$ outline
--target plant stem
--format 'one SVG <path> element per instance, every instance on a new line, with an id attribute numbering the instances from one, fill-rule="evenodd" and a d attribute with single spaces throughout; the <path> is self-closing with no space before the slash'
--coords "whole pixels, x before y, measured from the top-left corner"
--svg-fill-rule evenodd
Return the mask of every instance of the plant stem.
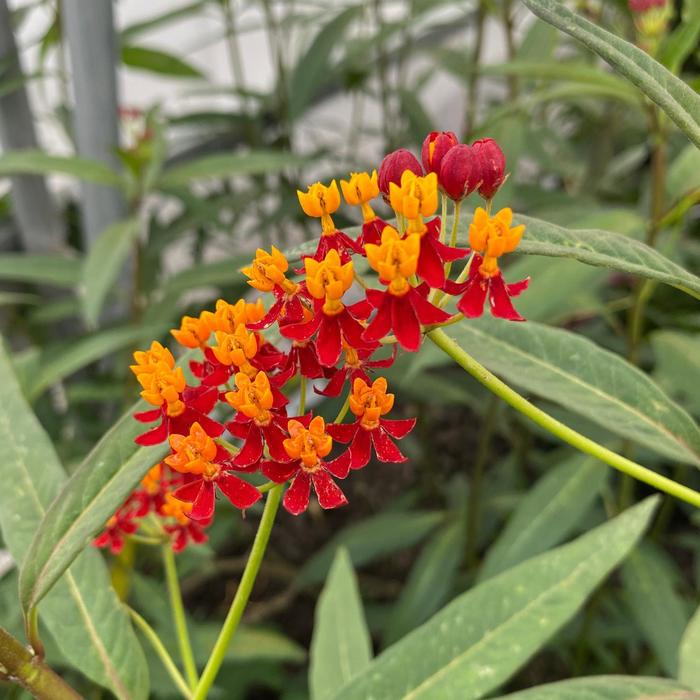
<path id="1" fill-rule="evenodd" d="M 441 198 L 441 215 L 439 241 L 444 244 L 445 236 L 445 230 L 447 223 L 447 210 L 448 206 L 447 199 L 448 199 L 446 194 L 442 193 Z"/>
<path id="2" fill-rule="evenodd" d="M 144 618 L 131 608 L 127 606 L 127 610 L 136 625 L 141 631 L 152 646 L 172 680 L 182 695 L 187 699 L 191 698 L 191 691 L 170 655 L 157 634 Z"/>
<path id="3" fill-rule="evenodd" d="M 341 423 L 346 415 L 349 409 L 349 404 L 350 394 L 348 394 L 343 405 L 340 410 L 333 422 L 335 424 Z"/>
<path id="4" fill-rule="evenodd" d="M 248 560 L 232 603 L 217 640 L 201 677 L 193 693 L 192 700 L 205 700 L 209 691 L 224 660 L 225 653 L 241 619 L 249 598 L 265 553 L 276 514 L 282 496 L 282 485 L 278 485 L 269 491 L 259 527 Z"/>
<path id="5" fill-rule="evenodd" d="M 7 632 L 4 628 L 0 627 L 0 663 L 4 671 L 4 676 L 20 685 L 38 700 L 83 700 L 81 695 L 71 687 L 37 656 L 31 653 L 22 643 Z"/>
<path id="6" fill-rule="evenodd" d="M 185 616 L 185 612 L 179 584 L 174 554 L 170 545 L 165 543 L 162 548 L 162 553 L 168 591 L 175 630 L 178 640 L 181 658 L 189 688 L 193 689 L 198 685 L 198 676 L 191 645 Z"/>
<path id="7" fill-rule="evenodd" d="M 25 633 L 35 655 L 39 660 L 43 660 L 45 652 L 44 646 L 40 637 L 39 626 L 38 607 L 33 607 L 28 612 L 25 619 Z"/>
<path id="8" fill-rule="evenodd" d="M 591 455 L 612 467 L 640 481 L 690 504 L 700 509 L 700 493 L 644 467 L 614 452 L 577 432 L 540 409 L 495 376 L 472 357 L 440 329 L 436 329 L 427 333 L 427 337 L 464 369 L 487 388 L 515 409 L 552 434 L 581 451 Z"/>
<path id="9" fill-rule="evenodd" d="M 306 407 L 306 401 L 307 379 L 305 376 L 301 375 L 300 384 L 299 412 L 300 417 L 304 415 Z"/>

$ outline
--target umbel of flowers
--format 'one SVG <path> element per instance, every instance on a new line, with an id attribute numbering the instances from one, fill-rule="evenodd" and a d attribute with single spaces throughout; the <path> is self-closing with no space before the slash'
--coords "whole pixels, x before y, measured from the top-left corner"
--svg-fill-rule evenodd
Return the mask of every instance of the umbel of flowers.
<path id="1" fill-rule="evenodd" d="M 492 200 L 506 178 L 504 154 L 492 138 L 461 145 L 451 131 L 427 135 L 421 153 L 422 163 L 405 148 L 386 155 L 378 171 L 355 173 L 337 183 L 317 183 L 297 193 L 302 210 L 321 224 L 316 248 L 302 256 L 299 270 L 278 249 L 258 250 L 250 264 L 241 271 L 258 297 L 231 302 L 221 299 L 197 317 L 185 316 L 172 335 L 179 344 L 200 353 L 188 366 L 194 380 L 189 382 L 170 351 L 155 340 L 148 350 L 136 352 L 131 368 L 151 409 L 135 414 L 136 420 L 153 425 L 135 440 L 142 445 L 167 444 L 170 453 L 147 476 L 112 518 L 94 543 L 118 553 L 127 537 L 155 516 L 176 550 L 206 539 L 205 530 L 215 516 L 217 499 L 224 498 L 241 511 L 253 506 L 273 484 L 288 484 L 282 504 L 294 516 L 307 510 L 312 490 L 322 508 L 331 509 L 348 503 L 339 483 L 372 461 L 390 464 L 407 460 L 397 443 L 410 433 L 416 420 L 390 418 L 394 400 L 386 379 L 376 372 L 393 364 L 398 352 L 418 352 L 429 329 L 481 316 L 487 301 L 493 316 L 522 321 L 510 300 L 527 288 L 528 280 L 507 284 L 498 265 L 501 257 L 517 248 L 525 228 L 514 224 L 510 208 L 492 212 Z M 345 396 L 344 408 L 333 422 L 304 409 L 307 381 L 322 396 Z M 363 224 L 356 238 L 336 228 L 333 217 L 341 205 L 341 193 L 348 205 L 360 208 Z M 468 247 L 458 246 L 458 222 L 463 199 L 476 191 L 485 202 L 474 210 L 468 230 Z M 436 215 L 441 198 L 454 201 L 452 232 L 448 243 L 442 217 Z M 374 202 L 380 195 L 395 213 L 392 224 L 375 213 Z M 375 281 L 360 279 L 355 269 L 356 258 L 365 257 Z M 301 387 L 301 411 L 290 410 L 289 394 Z M 255 472 L 270 480 L 260 487 L 250 478 Z"/>

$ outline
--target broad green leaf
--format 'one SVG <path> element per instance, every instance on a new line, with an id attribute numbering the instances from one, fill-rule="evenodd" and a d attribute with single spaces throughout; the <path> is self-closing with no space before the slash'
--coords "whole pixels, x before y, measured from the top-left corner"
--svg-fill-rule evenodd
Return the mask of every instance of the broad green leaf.
<path id="1" fill-rule="evenodd" d="M 424 539 L 444 518 L 444 514 L 437 512 L 385 512 L 349 526 L 335 535 L 327 544 L 307 561 L 298 573 L 296 584 L 300 587 L 321 581 L 325 578 L 338 548 L 342 546 L 348 550 L 353 564 L 356 568 L 362 565 L 394 552 L 413 546 Z"/>
<path id="2" fill-rule="evenodd" d="M 605 60 L 617 71 L 630 81 L 661 108 L 696 145 L 700 148 L 700 96 L 685 83 L 649 56 L 646 52 L 572 12 L 559 0 L 523 0 L 524 4 L 537 16 L 578 40 Z"/>
<path id="3" fill-rule="evenodd" d="M 158 183 L 161 187 L 169 187 L 187 184 L 192 180 L 203 178 L 212 178 L 230 177 L 238 175 L 254 175 L 281 171 L 288 167 L 298 166 L 306 162 L 305 158 L 288 152 L 280 151 L 259 151 L 253 151 L 205 156 L 181 165 L 176 165 L 163 172 Z"/>
<path id="4" fill-rule="evenodd" d="M 448 328 L 447 333 L 480 362 L 509 382 L 565 407 L 610 431 L 647 447 L 669 458 L 700 466 L 700 430 L 687 413 L 670 399 L 647 375 L 618 356 L 598 346 L 586 338 L 569 331 L 548 327 L 535 322 L 515 323 L 484 317 Z"/>
<path id="5" fill-rule="evenodd" d="M 102 232 L 92 246 L 84 262 L 80 291 L 83 313 L 89 325 L 96 325 L 107 295 L 117 279 L 131 251 L 133 242 L 139 233 L 139 222 L 136 217 L 114 223 Z"/>
<path id="6" fill-rule="evenodd" d="M 700 150 L 690 144 L 677 155 L 669 167 L 666 182 L 666 191 L 669 202 L 681 200 L 684 195 L 700 188 Z"/>
<path id="7" fill-rule="evenodd" d="M 29 305 L 38 305 L 41 301 L 41 297 L 35 294 L 19 292 L 0 292 L 0 306 Z"/>
<path id="8" fill-rule="evenodd" d="M 383 639 L 383 646 L 388 646 L 404 636 L 439 610 L 450 596 L 457 571 L 464 557 L 466 546 L 466 521 L 464 517 L 459 517 L 441 529 L 427 541 L 411 570 L 407 581 L 390 615 Z"/>
<path id="9" fill-rule="evenodd" d="M 0 177 L 18 174 L 38 174 L 42 175 L 63 174 L 75 177 L 79 179 L 109 186 L 120 187 L 124 184 L 119 174 L 101 162 L 75 157 L 54 156 L 37 150 L 25 150 L 21 151 L 11 151 L 0 155 Z"/>
<path id="10" fill-rule="evenodd" d="M 675 681 L 659 678 L 608 675 L 579 678 L 539 686 L 500 697 L 495 700 L 674 700 L 700 700 L 700 696 L 685 692 L 685 688 Z"/>
<path id="11" fill-rule="evenodd" d="M 345 30 L 362 9 L 360 5 L 355 5 L 344 10 L 319 29 L 314 39 L 305 54 L 297 61 L 290 79 L 289 90 L 289 116 L 293 120 L 301 116 L 306 108 L 318 92 L 329 80 L 331 76 L 330 60 L 332 51 L 341 44 Z"/>
<path id="12" fill-rule="evenodd" d="M 161 460 L 167 451 L 167 446 L 141 447 L 134 443 L 134 438 L 148 427 L 134 420 L 133 413 L 151 408 L 143 401 L 139 401 L 102 438 L 70 477 L 49 509 L 32 541 L 26 561 L 20 577 L 20 600 L 26 611 L 36 605 L 47 593 L 66 569 L 137 485 L 149 469 Z M 193 353 L 186 353 L 179 361 L 184 364 Z"/>
<path id="13" fill-rule="evenodd" d="M 648 642 L 654 651 L 666 674 L 675 678 L 678 673 L 678 649 L 688 618 L 683 600 L 674 589 L 682 575 L 676 570 L 674 562 L 659 548 L 649 542 L 639 547 L 626 561 L 622 569 L 622 577 L 625 599 L 629 606 L 633 616 Z"/>
<path id="14" fill-rule="evenodd" d="M 198 69 L 174 55 L 155 49 L 137 46 L 123 46 L 121 50 L 121 60 L 128 67 L 177 78 L 203 78 L 203 74 Z"/>
<path id="15" fill-rule="evenodd" d="M 346 549 L 338 548 L 331 569 L 317 604 L 310 654 L 309 683 L 311 700 L 331 700 L 336 694 L 337 690 L 366 668 L 372 657 L 372 647 L 364 616 L 362 602 L 351 560 Z"/>
<path id="16" fill-rule="evenodd" d="M 527 492 L 496 541 L 489 549 L 478 577 L 479 582 L 485 580 L 562 542 L 591 507 L 605 482 L 608 472 L 604 465 L 590 456 L 575 455 L 550 470 Z"/>
<path id="17" fill-rule="evenodd" d="M 650 337 L 656 363 L 655 376 L 661 385 L 665 387 L 670 393 L 686 403 L 691 411 L 700 415 L 700 396 L 696 388 L 700 385 L 700 334 L 693 335 L 669 330 L 662 330 L 653 332 Z"/>
<path id="18" fill-rule="evenodd" d="M 34 254 L 16 253 L 2 253 L 0 257 L 0 280 L 7 281 L 35 283 L 60 287 L 73 288 L 79 283 L 81 271 L 81 261 L 77 258 Z"/>
<path id="19" fill-rule="evenodd" d="M 142 651 L 133 633 L 128 617 L 113 591 L 104 561 L 96 551 L 88 550 L 79 556 L 59 580 L 40 608 L 40 617 L 54 638 L 60 641 L 61 651 L 68 661 L 92 680 L 112 690 L 120 700 L 145 700 L 148 696 L 148 671 Z M 0 346 L 0 383 L 3 388 L 3 399 L 0 408 L 0 439 L 4 447 L 3 459 L 0 463 L 0 477 L 4 486 L 0 491 L 0 526 L 4 540 L 14 558 L 19 562 L 32 564 L 31 558 L 25 556 L 40 523 L 66 480 L 66 476 L 47 435 L 24 399 L 12 370 L 9 357 Z"/>
<path id="20" fill-rule="evenodd" d="M 700 691 L 700 664 L 698 661 L 700 658 L 700 608 L 698 608 L 686 628 L 681 641 L 679 652 L 679 680 L 694 690 Z"/>
<path id="21" fill-rule="evenodd" d="M 153 337 L 155 332 L 153 328 L 133 327 L 122 327 L 101 331 L 73 341 L 59 349 L 49 347 L 42 351 L 35 360 L 36 370 L 27 376 L 24 388 L 29 400 L 32 401 L 42 394 L 46 389 L 82 368 L 118 350 Z"/>
<path id="22" fill-rule="evenodd" d="M 545 644 L 575 614 L 598 585 L 630 552 L 648 525 L 658 499 L 651 498 L 568 544 L 534 558 L 477 586 L 454 600 L 426 623 L 378 656 L 359 676 L 338 693 L 336 700 L 430 700 L 437 698 L 448 700 L 472 700 L 481 697 L 500 686 Z"/>

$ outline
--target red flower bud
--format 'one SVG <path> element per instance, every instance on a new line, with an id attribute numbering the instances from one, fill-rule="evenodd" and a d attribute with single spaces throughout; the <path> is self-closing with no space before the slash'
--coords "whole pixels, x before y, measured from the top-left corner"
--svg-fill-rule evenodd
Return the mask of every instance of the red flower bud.
<path id="1" fill-rule="evenodd" d="M 481 178 L 480 160 L 474 148 L 465 144 L 458 144 L 450 149 L 442 158 L 439 176 L 439 182 L 446 194 L 454 201 L 459 201 L 468 195 L 479 185 Z"/>
<path id="2" fill-rule="evenodd" d="M 436 132 L 434 131 L 429 133 L 423 143 L 421 151 L 421 158 L 423 166 L 426 172 L 435 172 L 439 176 L 441 162 L 446 153 L 454 146 L 459 144 L 457 136 L 452 132 Z"/>
<path id="3" fill-rule="evenodd" d="M 380 166 L 378 173 L 378 184 L 380 192 L 384 195 L 385 200 L 388 201 L 390 182 L 400 186 L 401 176 L 405 170 L 410 170 L 418 176 L 423 176 L 423 171 L 421 165 L 415 156 L 409 151 L 405 149 L 399 149 L 385 156 Z"/>
<path id="4" fill-rule="evenodd" d="M 480 182 L 478 189 L 480 195 L 487 200 L 493 198 L 505 179 L 505 168 L 506 164 L 505 157 L 501 149 L 494 139 L 487 138 L 476 141 L 472 146 L 474 152 L 477 158 L 479 164 L 480 176 L 479 178 Z"/>
<path id="5" fill-rule="evenodd" d="M 668 0 L 628 0 L 629 7 L 632 12 L 638 13 L 642 13 L 657 7 L 662 8 L 667 5 Z"/>

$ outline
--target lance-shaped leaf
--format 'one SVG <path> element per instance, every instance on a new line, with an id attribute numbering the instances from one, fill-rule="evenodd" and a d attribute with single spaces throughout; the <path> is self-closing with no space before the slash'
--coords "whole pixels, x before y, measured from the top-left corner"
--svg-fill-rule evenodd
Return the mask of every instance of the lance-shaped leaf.
<path id="1" fill-rule="evenodd" d="M 457 598 L 423 625 L 378 656 L 361 674 L 338 693 L 335 700 L 366 700 L 371 697 L 386 700 L 430 700 L 437 698 L 472 700 L 483 696 L 498 687 L 524 664 L 572 617 L 602 580 L 621 562 L 634 546 L 648 525 L 657 500 L 654 496 L 571 543 L 527 561 L 479 585 Z"/>
<path id="2" fill-rule="evenodd" d="M 639 48 L 572 12 L 560 0 L 523 0 L 524 4 L 537 16 L 578 40 L 609 63 L 613 68 L 635 85 L 660 107 L 695 144 L 700 148 L 700 96 L 681 80 Z"/>
<path id="3" fill-rule="evenodd" d="M 695 690 L 700 691 L 700 666 L 697 661 L 700 657 L 700 608 L 698 608 L 685 629 L 681 642 L 679 650 L 679 677 L 681 681 Z"/>
<path id="4" fill-rule="evenodd" d="M 16 253 L 3 253 L 0 257 L 0 280 L 7 281 L 27 282 L 53 286 L 73 288 L 79 283 L 81 272 L 81 261 L 77 258 L 36 254 Z"/>
<path id="5" fill-rule="evenodd" d="M 700 430 L 689 415 L 666 395 L 648 376 L 614 353 L 603 349 L 584 337 L 565 330 L 552 328 L 533 322 L 520 324 L 484 317 L 454 326 L 447 331 L 464 349 L 492 371 L 506 380 L 583 416 L 614 433 L 638 443 L 668 458 L 700 466 Z"/>
<path id="6" fill-rule="evenodd" d="M 587 677 L 547 684 L 497 698 L 496 700 L 560 700 L 564 698 L 569 700 L 700 700 L 700 695 L 686 692 L 686 688 L 677 682 L 672 680 L 661 678 L 610 675 Z"/>
<path id="7" fill-rule="evenodd" d="M 62 574 L 138 484 L 149 469 L 160 461 L 167 452 L 167 445 L 140 447 L 134 443 L 135 437 L 144 431 L 144 425 L 134 420 L 133 413 L 151 407 L 141 400 L 106 433 L 71 476 L 49 509 L 31 543 L 25 565 L 20 576 L 20 600 L 25 610 L 32 608 L 43 598 Z M 189 351 L 180 358 L 179 364 L 186 364 L 195 352 Z"/>
<path id="8" fill-rule="evenodd" d="M 58 642 L 65 658 L 89 678 L 111 690 L 121 700 L 145 700 L 148 696 L 148 671 L 142 651 L 130 625 L 129 619 L 111 587 L 108 572 L 101 556 L 95 550 L 83 553 L 63 575 L 40 608 L 40 618 Z M 6 352 L 0 346 L 0 383 L 3 388 L 3 399 L 0 406 L 0 439 L 4 450 L 0 468 L 0 526 L 4 540 L 16 561 L 32 563 L 31 557 L 25 557 L 32 539 L 45 513 L 67 479 L 49 438 L 23 397 Z"/>
<path id="9" fill-rule="evenodd" d="M 311 648 L 309 683 L 312 700 L 332 700 L 338 689 L 367 667 L 372 657 L 372 646 L 365 620 L 362 602 L 350 556 L 345 548 L 339 548 L 336 553 L 334 561 L 317 604 Z"/>

